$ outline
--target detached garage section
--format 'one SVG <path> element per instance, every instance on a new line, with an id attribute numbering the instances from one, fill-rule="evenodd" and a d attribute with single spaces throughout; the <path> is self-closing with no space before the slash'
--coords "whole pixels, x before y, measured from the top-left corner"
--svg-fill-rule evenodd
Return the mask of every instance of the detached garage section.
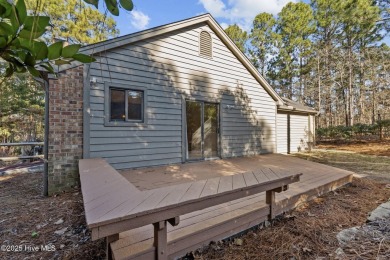
<path id="1" fill-rule="evenodd" d="M 277 141 L 277 153 L 285 154 L 310 150 L 314 143 L 315 137 L 315 116 L 318 112 L 311 108 L 286 98 L 282 98 L 284 102 L 283 106 L 278 106 L 276 123 L 277 135 L 276 133 Z"/>

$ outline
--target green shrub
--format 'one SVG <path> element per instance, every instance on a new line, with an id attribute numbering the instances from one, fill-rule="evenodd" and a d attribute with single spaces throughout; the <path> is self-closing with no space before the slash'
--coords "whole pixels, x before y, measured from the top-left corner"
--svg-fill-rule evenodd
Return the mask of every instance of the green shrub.
<path id="1" fill-rule="evenodd" d="M 344 125 L 326 127 L 324 128 L 320 128 L 316 129 L 316 136 L 318 140 L 330 139 L 335 140 L 347 140 L 355 138 L 363 138 L 367 136 L 375 136 L 375 135 L 379 137 L 379 132 L 381 128 L 384 135 L 388 135 L 390 132 L 390 120 L 383 120 L 373 124 L 361 124 L 359 123 L 352 126 L 342 126 Z"/>

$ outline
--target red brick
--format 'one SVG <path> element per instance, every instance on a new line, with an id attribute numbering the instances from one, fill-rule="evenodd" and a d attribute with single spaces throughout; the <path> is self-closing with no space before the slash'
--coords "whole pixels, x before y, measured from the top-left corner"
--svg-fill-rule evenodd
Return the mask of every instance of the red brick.
<path id="1" fill-rule="evenodd" d="M 74 186 L 79 185 L 78 166 L 78 159 L 82 158 L 82 147 L 83 143 L 82 134 L 83 118 L 82 114 L 83 108 L 83 66 L 79 66 L 65 71 L 58 74 L 57 80 L 49 80 L 49 145 L 49 194 L 63 190 L 66 190 Z"/>

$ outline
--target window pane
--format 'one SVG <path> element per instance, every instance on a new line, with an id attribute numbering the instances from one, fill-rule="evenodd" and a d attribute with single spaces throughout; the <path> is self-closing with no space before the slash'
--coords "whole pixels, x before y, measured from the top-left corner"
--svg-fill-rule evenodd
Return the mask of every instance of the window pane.
<path id="1" fill-rule="evenodd" d="M 218 151 L 218 105 L 216 104 L 208 103 L 204 103 L 204 157 L 207 158 L 215 158 L 219 156 Z"/>
<path id="2" fill-rule="evenodd" d="M 202 117 L 202 106 L 200 102 L 186 101 L 186 108 L 187 130 L 187 147 L 188 159 L 202 159 L 202 123 L 201 119 Z"/>
<path id="3" fill-rule="evenodd" d="M 142 120 L 143 106 L 143 92 L 141 91 L 128 90 L 128 120 Z"/>
<path id="4" fill-rule="evenodd" d="M 121 121 L 125 121 L 125 91 L 123 90 L 119 90 L 111 89 L 110 92 L 111 97 L 110 112 L 110 120 Z"/>

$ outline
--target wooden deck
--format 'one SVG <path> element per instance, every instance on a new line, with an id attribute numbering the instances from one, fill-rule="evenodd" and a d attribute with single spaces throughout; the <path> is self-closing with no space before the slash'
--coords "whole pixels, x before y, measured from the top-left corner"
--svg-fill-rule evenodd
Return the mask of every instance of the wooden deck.
<path id="1" fill-rule="evenodd" d="M 276 195 L 276 213 L 281 213 L 289 210 L 304 202 L 331 190 L 335 189 L 351 181 L 353 173 L 348 171 L 284 155 L 272 154 L 249 157 L 228 159 L 149 168 L 129 170 L 122 170 L 120 174 L 141 190 L 149 190 L 183 183 L 209 179 L 215 177 L 234 175 L 241 172 L 254 172 L 262 168 L 268 168 L 275 169 L 281 172 L 289 172 L 302 173 L 301 181 L 290 185 L 290 189 Z M 265 201 L 264 192 L 197 211 L 181 216 L 179 226 L 168 226 L 168 254 L 170 258 L 182 255 L 214 240 L 223 239 L 254 226 L 266 220 L 270 212 Z M 155 254 L 153 243 L 154 230 L 151 224 L 125 232 L 119 234 L 119 240 L 112 243 L 111 247 L 115 253 L 115 259 L 122 259 L 131 257 L 133 259 L 155 259 Z"/>

